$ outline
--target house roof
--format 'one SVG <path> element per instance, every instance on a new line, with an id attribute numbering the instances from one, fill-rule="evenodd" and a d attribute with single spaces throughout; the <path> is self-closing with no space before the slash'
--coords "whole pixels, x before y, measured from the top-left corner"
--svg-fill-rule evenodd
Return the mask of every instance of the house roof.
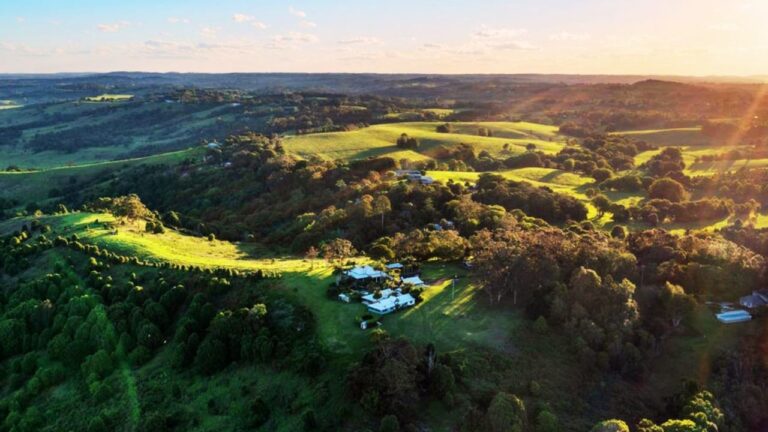
<path id="1" fill-rule="evenodd" d="M 401 269 L 404 267 L 403 264 L 399 263 L 391 263 L 386 265 L 386 267 L 389 269 Z"/>
<path id="2" fill-rule="evenodd" d="M 366 265 L 361 267 L 356 267 L 352 269 L 345 272 L 346 275 L 358 280 L 372 278 L 387 277 L 387 274 L 385 272 L 376 270 L 371 267 Z"/>
<path id="3" fill-rule="evenodd" d="M 408 284 L 409 284 L 417 286 L 421 285 L 425 285 L 425 283 L 421 280 L 419 276 L 413 276 L 411 277 L 403 278 L 401 283 Z"/>
<path id="4" fill-rule="evenodd" d="M 742 306 L 753 308 L 763 306 L 768 304 L 768 298 L 764 294 L 757 292 L 753 292 L 752 294 L 747 296 L 741 297 L 739 302 Z"/>
<path id="5" fill-rule="evenodd" d="M 375 299 L 374 294 L 368 294 L 361 297 L 361 298 L 364 302 L 373 303 L 377 302 L 390 297 L 392 295 L 393 291 L 392 289 L 385 289 L 380 291 L 381 296 L 379 299 Z"/>
<path id="6" fill-rule="evenodd" d="M 385 298 L 377 302 L 368 305 L 368 309 L 377 312 L 384 312 L 389 311 L 399 305 L 412 305 L 415 303 L 415 299 L 409 294 L 399 294 L 401 295 L 396 295 Z"/>

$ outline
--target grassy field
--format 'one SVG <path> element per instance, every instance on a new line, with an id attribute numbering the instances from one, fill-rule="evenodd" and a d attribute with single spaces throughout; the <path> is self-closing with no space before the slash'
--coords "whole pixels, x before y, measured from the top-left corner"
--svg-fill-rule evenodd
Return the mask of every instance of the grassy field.
<path id="1" fill-rule="evenodd" d="M 67 166 L 35 171 L 26 171 L 16 172 L 0 171 L 0 197 L 13 198 L 23 198 L 24 202 L 35 201 L 47 200 L 49 189 L 67 186 L 73 177 L 78 184 L 86 184 L 105 173 L 117 173 L 123 169 L 144 164 L 155 164 L 179 162 L 187 158 L 194 158 L 199 155 L 200 149 L 191 149 L 139 158 L 79 165 L 68 167 Z"/>
<path id="2" fill-rule="evenodd" d="M 556 153 L 564 146 L 556 134 L 556 127 L 521 122 L 461 123 L 452 123 L 456 132 L 449 134 L 435 132 L 439 122 L 415 122 L 377 125 L 353 131 L 311 134 L 287 137 L 284 142 L 285 148 L 289 151 L 305 157 L 317 156 L 328 159 L 360 159 L 372 156 L 382 156 L 420 158 L 433 158 L 440 146 L 452 146 L 464 143 L 473 145 L 477 151 L 485 150 L 492 154 L 503 156 L 503 145 L 509 144 L 509 154 L 518 154 L 524 152 L 527 144 L 535 144 L 539 150 L 548 153 Z M 395 146 L 396 140 L 403 132 L 420 140 L 420 147 L 416 152 L 410 151 L 405 154 Z M 492 130 L 494 137 L 482 137 L 477 135 L 477 127 L 486 127 Z"/>

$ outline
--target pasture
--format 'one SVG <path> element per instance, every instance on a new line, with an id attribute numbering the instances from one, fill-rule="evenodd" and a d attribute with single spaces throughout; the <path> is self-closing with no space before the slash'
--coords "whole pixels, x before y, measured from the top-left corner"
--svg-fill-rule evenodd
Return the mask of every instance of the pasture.
<path id="1" fill-rule="evenodd" d="M 521 122 L 453 123 L 454 133 L 438 133 L 435 129 L 441 122 L 414 122 L 404 123 L 382 124 L 347 132 L 320 133 L 285 137 L 284 144 L 286 150 L 304 157 L 320 157 L 326 159 L 361 159 L 374 156 L 389 156 L 401 159 L 404 154 L 396 145 L 397 138 L 404 133 L 419 140 L 421 144 L 417 150 L 408 152 L 409 158 L 436 158 L 442 146 L 449 147 L 461 144 L 471 144 L 478 152 L 484 150 L 496 156 L 508 156 L 525 152 L 527 144 L 534 144 L 538 150 L 548 153 L 556 153 L 565 145 L 556 133 L 557 127 Z M 490 129 L 494 136 L 488 137 L 478 135 L 478 130 L 481 126 Z M 505 153 L 504 144 L 509 144 L 509 149 Z"/>
<path id="2" fill-rule="evenodd" d="M 25 202 L 43 201 L 49 198 L 49 192 L 53 189 L 59 189 L 70 187 L 74 184 L 91 187 L 99 185 L 93 182 L 106 181 L 109 175 L 116 175 L 123 170 L 143 164 L 151 164 L 176 163 L 188 158 L 194 158 L 198 156 L 200 149 L 194 148 L 186 150 L 166 153 L 152 156 L 115 161 L 68 166 L 32 171 L 0 171 L 0 197 L 9 198 L 18 198 Z"/>

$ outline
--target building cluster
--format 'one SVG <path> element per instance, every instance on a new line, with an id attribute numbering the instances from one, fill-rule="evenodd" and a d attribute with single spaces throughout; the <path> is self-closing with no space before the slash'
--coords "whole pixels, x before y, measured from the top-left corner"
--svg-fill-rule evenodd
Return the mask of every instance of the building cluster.
<path id="1" fill-rule="evenodd" d="M 352 283 L 352 289 L 360 294 L 360 299 L 367 308 L 369 312 L 380 315 L 387 314 L 416 305 L 416 298 L 406 291 L 411 287 L 421 287 L 425 285 L 418 275 L 412 275 L 399 277 L 399 281 L 396 287 L 379 289 L 372 293 L 365 288 L 360 287 L 369 287 L 371 282 L 383 285 L 387 282 L 395 280 L 391 273 L 398 275 L 403 269 L 403 265 L 399 263 L 391 263 L 386 266 L 386 270 L 377 270 L 368 265 L 355 267 L 344 272 L 344 277 Z M 340 301 L 349 303 L 351 299 L 349 294 L 342 293 L 338 295 Z"/>

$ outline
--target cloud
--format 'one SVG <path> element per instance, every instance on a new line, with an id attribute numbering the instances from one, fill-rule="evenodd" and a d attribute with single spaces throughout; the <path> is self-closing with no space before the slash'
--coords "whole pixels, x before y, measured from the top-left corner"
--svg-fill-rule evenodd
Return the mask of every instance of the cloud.
<path id="1" fill-rule="evenodd" d="M 214 38 L 217 36 L 218 30 L 219 29 L 207 26 L 200 29 L 200 35 L 207 38 Z"/>
<path id="2" fill-rule="evenodd" d="M 102 32 L 113 33 L 117 32 L 129 26 L 131 24 L 126 21 L 119 21 L 121 22 L 109 23 L 103 23 L 97 25 L 97 29 Z"/>
<path id="3" fill-rule="evenodd" d="M 307 16 L 306 12 L 296 9 L 292 6 L 290 6 L 288 10 L 291 15 L 301 18 L 306 18 Z"/>
<path id="4" fill-rule="evenodd" d="M 571 33 L 563 31 L 558 33 L 552 34 L 549 37 L 550 40 L 555 41 L 571 42 L 576 41 L 585 41 L 591 39 L 591 36 L 588 34 L 575 33 Z"/>
<path id="5" fill-rule="evenodd" d="M 307 28 L 313 28 L 317 27 L 317 24 L 314 22 L 307 20 L 302 20 L 300 23 L 301 26 Z"/>
<path id="6" fill-rule="evenodd" d="M 189 24 L 190 20 L 186 18 L 173 17 L 169 17 L 167 20 L 168 23 L 173 24 Z"/>
<path id="7" fill-rule="evenodd" d="M 260 29 L 266 29 L 267 25 L 263 22 L 259 21 L 253 16 L 248 15 L 240 13 L 237 13 L 232 16 L 233 21 L 240 23 L 247 23 L 255 28 Z"/>
<path id="8" fill-rule="evenodd" d="M 527 29 L 519 28 L 492 28 L 484 26 L 473 33 L 473 37 L 478 39 L 491 40 L 507 39 L 517 37 L 527 33 Z"/>
<path id="9" fill-rule="evenodd" d="M 356 38 L 343 39 L 338 41 L 337 44 L 348 45 L 356 45 L 360 44 L 371 45 L 378 45 L 382 43 L 380 39 L 373 37 L 354 37 Z"/>
<path id="10" fill-rule="evenodd" d="M 291 49 L 296 48 L 300 45 L 314 43 L 318 41 L 318 37 L 312 34 L 297 32 L 290 32 L 286 34 L 273 36 L 269 45 L 268 48 L 275 49 Z"/>
<path id="11" fill-rule="evenodd" d="M 26 18 L 21 16 L 17 17 L 16 16 L 16 21 L 19 23 L 24 23 L 26 22 Z"/>
<path id="12" fill-rule="evenodd" d="M 235 13 L 232 18 L 235 22 L 242 23 L 249 22 L 255 20 L 255 17 L 240 13 Z"/>

